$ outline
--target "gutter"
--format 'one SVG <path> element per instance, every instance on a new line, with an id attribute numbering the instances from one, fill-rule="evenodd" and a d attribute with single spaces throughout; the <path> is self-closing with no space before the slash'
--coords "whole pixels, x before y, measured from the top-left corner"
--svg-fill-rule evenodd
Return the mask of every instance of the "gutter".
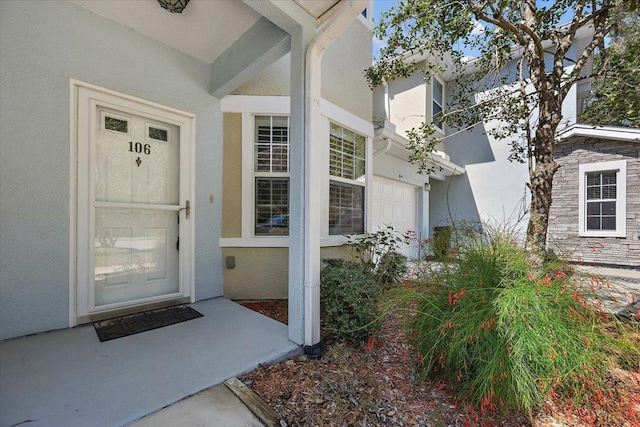
<path id="1" fill-rule="evenodd" d="M 322 140 L 320 101 L 321 97 L 322 57 L 326 49 L 335 41 L 369 4 L 369 0 L 343 0 L 340 4 L 338 11 L 318 30 L 308 46 L 306 53 L 305 102 L 305 184 L 304 235 L 304 335 L 305 353 L 312 358 L 319 358 L 322 354 L 320 338 L 320 225 L 323 197 L 318 197 L 322 192 L 323 185 L 326 178 L 325 171 L 316 159 L 323 158 L 325 144 Z"/>
<path id="2" fill-rule="evenodd" d="M 387 152 L 391 145 L 395 145 L 409 156 L 411 153 L 407 147 L 409 146 L 409 141 L 404 137 L 394 132 L 385 126 L 376 132 L 377 137 L 385 139 L 387 142 L 387 146 L 382 148 L 374 154 L 374 158 L 377 158 L 381 151 Z M 439 152 L 431 152 L 431 162 L 445 172 L 445 176 L 461 175 L 466 173 L 465 168 L 451 161 Z M 437 179 L 442 180 L 437 176 L 432 176 Z"/>

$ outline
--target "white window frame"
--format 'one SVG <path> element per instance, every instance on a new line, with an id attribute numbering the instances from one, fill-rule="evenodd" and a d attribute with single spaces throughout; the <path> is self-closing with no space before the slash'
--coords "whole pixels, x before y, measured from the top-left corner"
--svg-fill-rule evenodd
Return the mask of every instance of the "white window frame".
<path id="1" fill-rule="evenodd" d="M 344 184 L 352 186 L 362 187 L 364 196 L 362 209 L 363 211 L 363 233 L 367 230 L 367 223 L 366 219 L 368 211 L 367 206 L 367 190 L 366 169 L 368 165 L 367 156 L 367 136 L 345 126 L 333 120 L 329 120 L 329 139 L 327 139 L 327 151 L 329 154 L 329 160 L 331 151 L 330 144 L 330 128 L 332 124 L 360 136 L 364 137 L 365 143 L 364 163 L 364 175 L 355 179 L 347 178 L 340 176 L 331 175 L 329 161 L 327 163 L 329 167 L 329 177 L 327 203 L 327 217 L 326 221 L 327 227 L 327 236 L 338 236 L 342 234 L 330 234 L 329 221 L 330 199 L 330 186 L 332 181 L 339 184 Z M 347 154 L 352 155 L 355 161 L 356 158 L 354 153 L 349 153 Z M 362 233 L 358 233 L 355 235 L 362 234 Z"/>
<path id="2" fill-rule="evenodd" d="M 374 2 L 370 1 L 366 8 L 359 14 L 358 19 L 361 23 L 365 25 L 369 30 L 373 31 L 374 23 L 373 25 L 374 6 Z M 365 17 L 363 14 L 364 12 L 366 15 Z"/>
<path id="3" fill-rule="evenodd" d="M 626 160 L 620 160 L 616 161 L 600 162 L 579 165 L 579 173 L 578 177 L 579 181 L 579 236 L 588 237 L 626 237 Z M 586 177 L 588 173 L 599 172 L 609 172 L 616 171 L 616 230 L 587 230 L 586 206 L 587 202 L 586 193 Z"/>
<path id="4" fill-rule="evenodd" d="M 287 233 L 279 235 L 277 234 L 255 234 L 256 214 L 256 178 L 286 178 L 289 183 L 288 190 L 290 194 L 290 139 L 287 152 L 287 172 L 273 172 L 255 171 L 255 164 L 255 142 L 257 139 L 255 121 L 256 117 L 287 117 L 288 127 L 290 129 L 290 116 L 282 114 L 252 114 L 252 131 L 251 135 L 252 139 L 251 144 L 252 166 L 252 182 L 251 191 L 252 199 L 251 210 L 252 214 L 251 223 L 251 231 L 252 237 L 264 239 L 265 238 L 278 237 L 282 238 L 288 236 L 288 225 L 287 228 Z M 290 200 L 288 200 L 287 207 L 287 213 L 290 209 Z M 290 132 L 289 130 L 288 138 L 290 138 Z"/>
<path id="5" fill-rule="evenodd" d="M 444 123 L 441 123 L 441 126 L 438 126 L 434 120 L 435 116 L 434 110 L 433 106 L 436 101 L 434 97 L 434 81 L 436 81 L 441 85 L 442 89 L 442 99 L 437 103 L 440 107 L 443 115 L 445 111 L 446 87 L 445 82 L 436 76 L 432 76 L 431 87 L 431 103 L 430 107 L 431 113 L 431 119 L 433 124 L 435 128 L 441 132 L 444 132 Z"/>
<path id="6" fill-rule="evenodd" d="M 289 236 L 254 236 L 254 207 L 253 141 L 254 127 L 253 116 L 265 116 L 290 115 L 290 101 L 288 96 L 272 96 L 230 95 L 222 99 L 221 105 L 223 113 L 241 113 L 242 123 L 242 200 L 241 237 L 223 238 L 219 240 L 221 247 L 289 247 Z M 365 181 L 371 178 L 373 173 L 372 164 L 372 149 L 374 129 L 372 123 L 359 117 L 328 101 L 321 99 L 320 103 L 322 134 L 327 148 L 323 152 L 325 157 L 316 160 L 326 166 L 326 174 L 327 178 L 320 184 L 324 187 L 321 192 L 326 198 L 321 220 L 321 247 L 343 245 L 348 239 L 341 235 L 328 235 L 329 159 L 329 138 L 331 122 L 358 133 L 366 137 Z M 371 200 L 370 196 L 371 186 L 365 184 L 365 231 L 370 229 L 370 209 L 366 209 L 367 200 Z"/>

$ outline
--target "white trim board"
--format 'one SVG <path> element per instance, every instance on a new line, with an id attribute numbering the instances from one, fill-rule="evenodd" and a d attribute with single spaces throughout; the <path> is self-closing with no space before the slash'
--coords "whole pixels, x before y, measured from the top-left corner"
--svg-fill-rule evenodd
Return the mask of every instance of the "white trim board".
<path id="1" fill-rule="evenodd" d="M 626 237 L 626 206 L 627 202 L 626 197 L 626 168 L 627 164 L 626 160 L 620 160 L 616 161 L 610 161 L 584 164 L 580 164 L 578 176 L 579 182 L 579 194 L 578 235 L 581 237 Z M 586 174 L 590 172 L 596 172 L 598 171 L 616 171 L 617 178 L 616 183 L 617 194 L 616 201 L 616 230 L 586 230 Z"/>
<path id="2" fill-rule="evenodd" d="M 221 101 L 221 108 L 223 113 L 248 113 L 254 115 L 267 115 L 290 114 L 290 97 L 286 96 L 261 96 L 239 95 L 231 95 L 224 97 Z M 324 99 L 320 99 L 321 114 L 329 119 L 338 123 L 342 126 L 369 137 L 374 137 L 374 128 L 373 124 Z"/>

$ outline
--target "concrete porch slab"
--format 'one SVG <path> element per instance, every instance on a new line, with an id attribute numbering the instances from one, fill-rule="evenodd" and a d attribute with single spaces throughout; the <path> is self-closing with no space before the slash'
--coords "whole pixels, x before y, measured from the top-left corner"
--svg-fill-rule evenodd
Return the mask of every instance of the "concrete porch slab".
<path id="1" fill-rule="evenodd" d="M 92 325 L 88 325 L 0 342 L 0 426 L 7 427 L 22 423 L 31 426 L 117 426 L 129 424 L 144 416 L 222 382 L 229 378 L 254 369 L 261 363 L 268 363 L 301 352 L 301 348 L 289 340 L 286 326 L 223 298 L 218 298 L 192 304 L 204 317 L 131 336 L 100 343 Z"/>

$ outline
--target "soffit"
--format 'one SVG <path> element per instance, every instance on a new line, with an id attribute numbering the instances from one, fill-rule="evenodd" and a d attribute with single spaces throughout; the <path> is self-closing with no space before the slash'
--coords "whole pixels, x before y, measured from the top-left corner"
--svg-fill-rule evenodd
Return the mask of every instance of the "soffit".
<path id="1" fill-rule="evenodd" d="M 211 63 L 257 22 L 261 15 L 237 0 L 191 0 L 185 9 L 181 14 L 171 13 L 161 7 L 157 0 L 69 0 L 72 2 L 97 14 L 134 30 L 204 62 Z"/>
<path id="2" fill-rule="evenodd" d="M 341 2 L 337 0 L 293 0 L 303 8 L 317 20 L 321 18 L 324 14 L 330 11 L 333 7 Z"/>

